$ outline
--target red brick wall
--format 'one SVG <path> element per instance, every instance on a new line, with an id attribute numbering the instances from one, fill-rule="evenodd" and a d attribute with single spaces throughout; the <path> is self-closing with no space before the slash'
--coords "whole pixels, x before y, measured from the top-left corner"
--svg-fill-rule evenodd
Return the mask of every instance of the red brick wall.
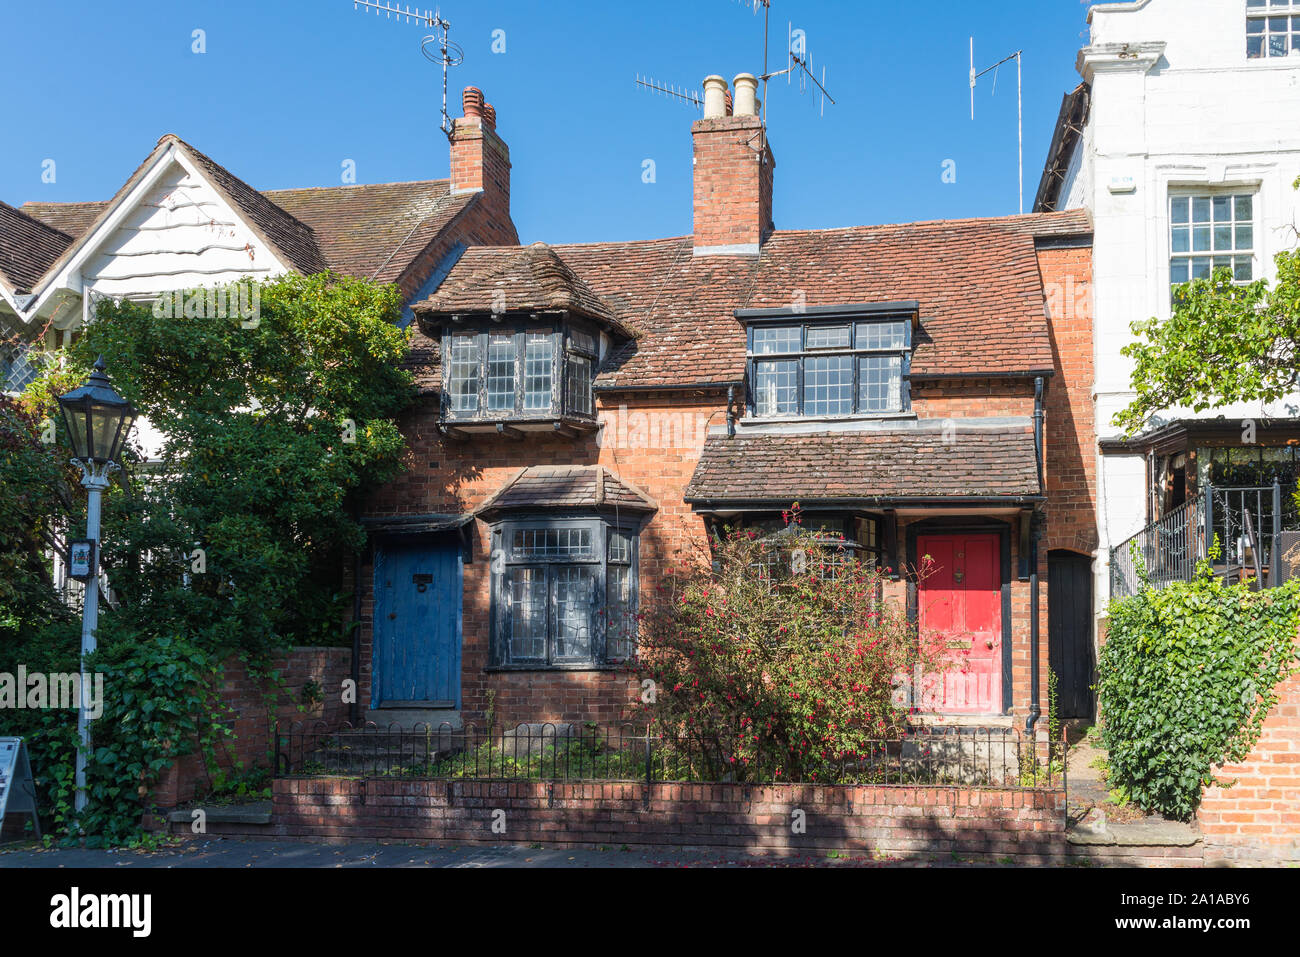
<path id="1" fill-rule="evenodd" d="M 708 423 L 718 424 L 725 419 L 724 395 L 599 396 L 596 411 L 608 422 L 603 434 L 573 440 L 551 436 L 531 436 L 520 442 L 488 436 L 461 443 L 443 439 L 438 430 L 438 408 L 434 401 L 424 402 L 401 423 L 409 445 L 406 472 L 379 492 L 368 505 L 367 515 L 461 513 L 474 509 L 525 467 L 540 465 L 603 465 L 647 494 L 660 507 L 641 532 L 640 567 L 642 594 L 650 593 L 665 568 L 705 543 L 703 521 L 682 500 L 699 457 Z M 486 717 L 489 690 L 495 692 L 496 716 L 499 726 L 529 721 L 617 721 L 635 686 L 627 676 L 610 671 L 568 672 L 488 673 L 490 612 L 490 530 L 483 522 L 473 524 L 475 560 L 464 567 L 462 717 L 479 725 Z M 362 687 L 360 701 L 369 707 L 373 601 L 373 569 L 368 560 L 363 569 Z"/>
<path id="2" fill-rule="evenodd" d="M 1056 376 L 1051 381 L 1045 398 L 1049 535 L 1043 547 L 1069 549 L 1092 555 L 1098 544 L 1096 501 L 1096 433 L 1092 395 L 1094 380 L 1094 358 L 1092 332 L 1091 248 L 1042 248 L 1038 255 L 1050 322 Z"/>
<path id="3" fill-rule="evenodd" d="M 763 124 L 759 118 L 730 116 L 696 121 L 692 128 L 694 140 L 694 246 L 708 247 L 761 244 L 772 231 L 772 193 L 775 161 L 768 146 L 766 163 L 760 164 L 760 145 L 763 139 Z"/>
<path id="4" fill-rule="evenodd" d="M 277 721 L 287 727 L 290 723 L 323 721 L 334 728 L 348 719 L 348 705 L 343 703 L 343 681 L 351 677 L 351 650 L 347 648 L 297 648 L 286 657 L 273 662 L 273 669 L 278 671 L 285 691 L 278 699 L 278 706 L 271 710 L 266 696 L 274 687 L 270 682 L 254 680 L 243 663 L 234 658 L 225 661 L 220 689 L 223 710 L 212 718 L 232 728 L 235 736 L 219 739 L 216 750 L 219 767 L 229 770 L 241 766 L 245 769 L 268 766 L 274 728 Z M 153 802 L 166 808 L 203 796 L 211 787 L 211 776 L 198 755 L 190 754 L 175 763 L 154 791 Z M 302 690 L 309 681 L 319 685 L 324 699 L 309 708 L 303 707 Z"/>
<path id="5" fill-rule="evenodd" d="M 496 131 L 494 118 L 484 118 L 472 101 L 476 98 L 481 99 L 481 94 L 469 87 L 463 95 L 466 116 L 454 120 L 451 145 L 450 186 L 452 192 L 482 191 L 480 203 L 492 231 L 500 235 L 514 235 L 515 231 L 510 215 L 511 177 L 510 153 L 506 144 Z M 518 242 L 516 235 L 512 240 L 485 243 L 489 245 L 512 245 Z"/>
<path id="6" fill-rule="evenodd" d="M 1235 782 L 1232 787 L 1212 787 L 1206 790 L 1197 817 L 1206 846 L 1206 860 L 1300 861 L 1300 674 L 1281 684 L 1278 702 L 1266 720 L 1259 742 L 1243 762 L 1215 769 L 1220 781 Z"/>
<path id="7" fill-rule="evenodd" d="M 1061 863 L 1064 859 L 1065 797 L 1062 791 L 1007 791 L 933 787 L 748 786 L 735 784 L 656 785 L 605 783 L 358 780 L 332 779 L 279 779 L 274 785 L 273 836 L 302 839 L 451 841 L 457 843 L 701 847 L 791 855 L 836 850 L 901 858 L 1009 858 L 1021 864 Z M 494 812 L 504 812 L 504 831 L 493 832 Z M 795 811 L 803 811 L 804 833 L 794 832 Z"/>

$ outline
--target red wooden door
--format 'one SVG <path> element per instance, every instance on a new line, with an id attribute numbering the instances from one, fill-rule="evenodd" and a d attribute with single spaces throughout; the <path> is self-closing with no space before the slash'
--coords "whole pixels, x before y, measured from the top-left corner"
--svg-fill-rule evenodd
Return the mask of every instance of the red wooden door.
<path id="1" fill-rule="evenodd" d="M 934 562 L 929 576 L 918 587 L 919 626 L 923 635 L 938 637 L 954 663 L 943 676 L 941 687 L 933 687 L 925 704 L 934 711 L 955 714 L 994 714 L 1002 711 L 1002 628 L 1000 539 L 997 534 L 918 535 L 917 550 L 920 556 L 929 555 Z"/>

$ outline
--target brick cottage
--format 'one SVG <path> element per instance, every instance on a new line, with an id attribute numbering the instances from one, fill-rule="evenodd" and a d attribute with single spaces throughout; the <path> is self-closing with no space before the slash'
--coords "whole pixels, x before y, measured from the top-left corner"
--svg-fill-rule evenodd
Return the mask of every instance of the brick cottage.
<path id="1" fill-rule="evenodd" d="M 1090 711 L 1090 557 L 1095 546 L 1089 218 L 1080 212 L 820 230 L 777 231 L 772 217 L 775 159 L 753 99 L 753 78 L 740 76 L 732 99 L 722 78 L 709 78 L 704 118 L 694 123 L 694 230 L 690 236 L 618 243 L 467 247 L 428 296 L 416 302 L 413 356 L 421 399 L 402 424 L 410 449 L 405 473 L 371 498 L 363 512 L 372 543 L 361 568 L 360 718 L 402 723 L 618 722 L 636 688 L 616 666 L 633 651 L 635 611 L 667 569 L 688 559 L 726 526 L 777 532 L 785 510 L 798 501 L 808 526 L 845 536 L 851 551 L 892 571 L 886 597 L 907 605 L 922 627 L 963 635 L 951 645 L 969 664 L 948 676 L 932 710 L 961 723 L 1005 726 L 1044 714 L 1049 663 L 1065 680 L 1061 695 L 1080 714 Z M 485 156 L 499 145 L 471 90 L 458 128 L 483 126 Z M 933 557 L 936 571 L 918 586 L 902 571 Z M 496 173 L 485 189 L 508 189 L 508 162 L 482 164 Z"/>

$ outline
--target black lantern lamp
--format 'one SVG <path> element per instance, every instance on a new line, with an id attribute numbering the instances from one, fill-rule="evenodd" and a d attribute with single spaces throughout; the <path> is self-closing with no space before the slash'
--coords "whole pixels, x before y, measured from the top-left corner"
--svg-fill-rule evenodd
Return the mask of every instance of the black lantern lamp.
<path id="1" fill-rule="evenodd" d="M 136 417 L 136 412 L 129 402 L 113 389 L 105 371 L 104 359 L 101 355 L 95 363 L 94 370 L 86 384 L 58 398 L 75 453 L 75 460 L 90 465 L 119 464 L 119 456 L 126 437 Z"/>

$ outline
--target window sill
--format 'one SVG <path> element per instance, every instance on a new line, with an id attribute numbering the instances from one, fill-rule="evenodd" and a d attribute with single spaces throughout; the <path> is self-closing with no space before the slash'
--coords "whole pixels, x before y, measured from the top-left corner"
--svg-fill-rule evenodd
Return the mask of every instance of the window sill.
<path id="1" fill-rule="evenodd" d="M 485 673 L 526 673 L 549 672 L 575 672 L 579 673 L 602 672 L 615 672 L 624 667 L 623 663 L 597 665 L 587 664 L 577 664 L 567 665 L 563 664 L 511 665 L 491 665 L 484 668 Z"/>
<path id="2" fill-rule="evenodd" d="M 852 415 L 848 416 L 771 416 L 765 417 L 749 416 L 737 421 L 738 427 L 743 428 L 747 425 L 762 426 L 786 424 L 835 424 L 908 420 L 915 420 L 919 417 L 913 410 L 893 413 Z"/>
<path id="3" fill-rule="evenodd" d="M 449 438 L 464 439 L 472 437 L 497 435 L 512 439 L 520 439 L 530 436 L 560 435 L 568 437 L 575 437 L 581 434 L 589 434 L 598 430 L 599 424 L 595 418 L 570 415 L 535 417 L 495 417 L 467 418 L 445 417 L 439 423 L 440 431 Z"/>

